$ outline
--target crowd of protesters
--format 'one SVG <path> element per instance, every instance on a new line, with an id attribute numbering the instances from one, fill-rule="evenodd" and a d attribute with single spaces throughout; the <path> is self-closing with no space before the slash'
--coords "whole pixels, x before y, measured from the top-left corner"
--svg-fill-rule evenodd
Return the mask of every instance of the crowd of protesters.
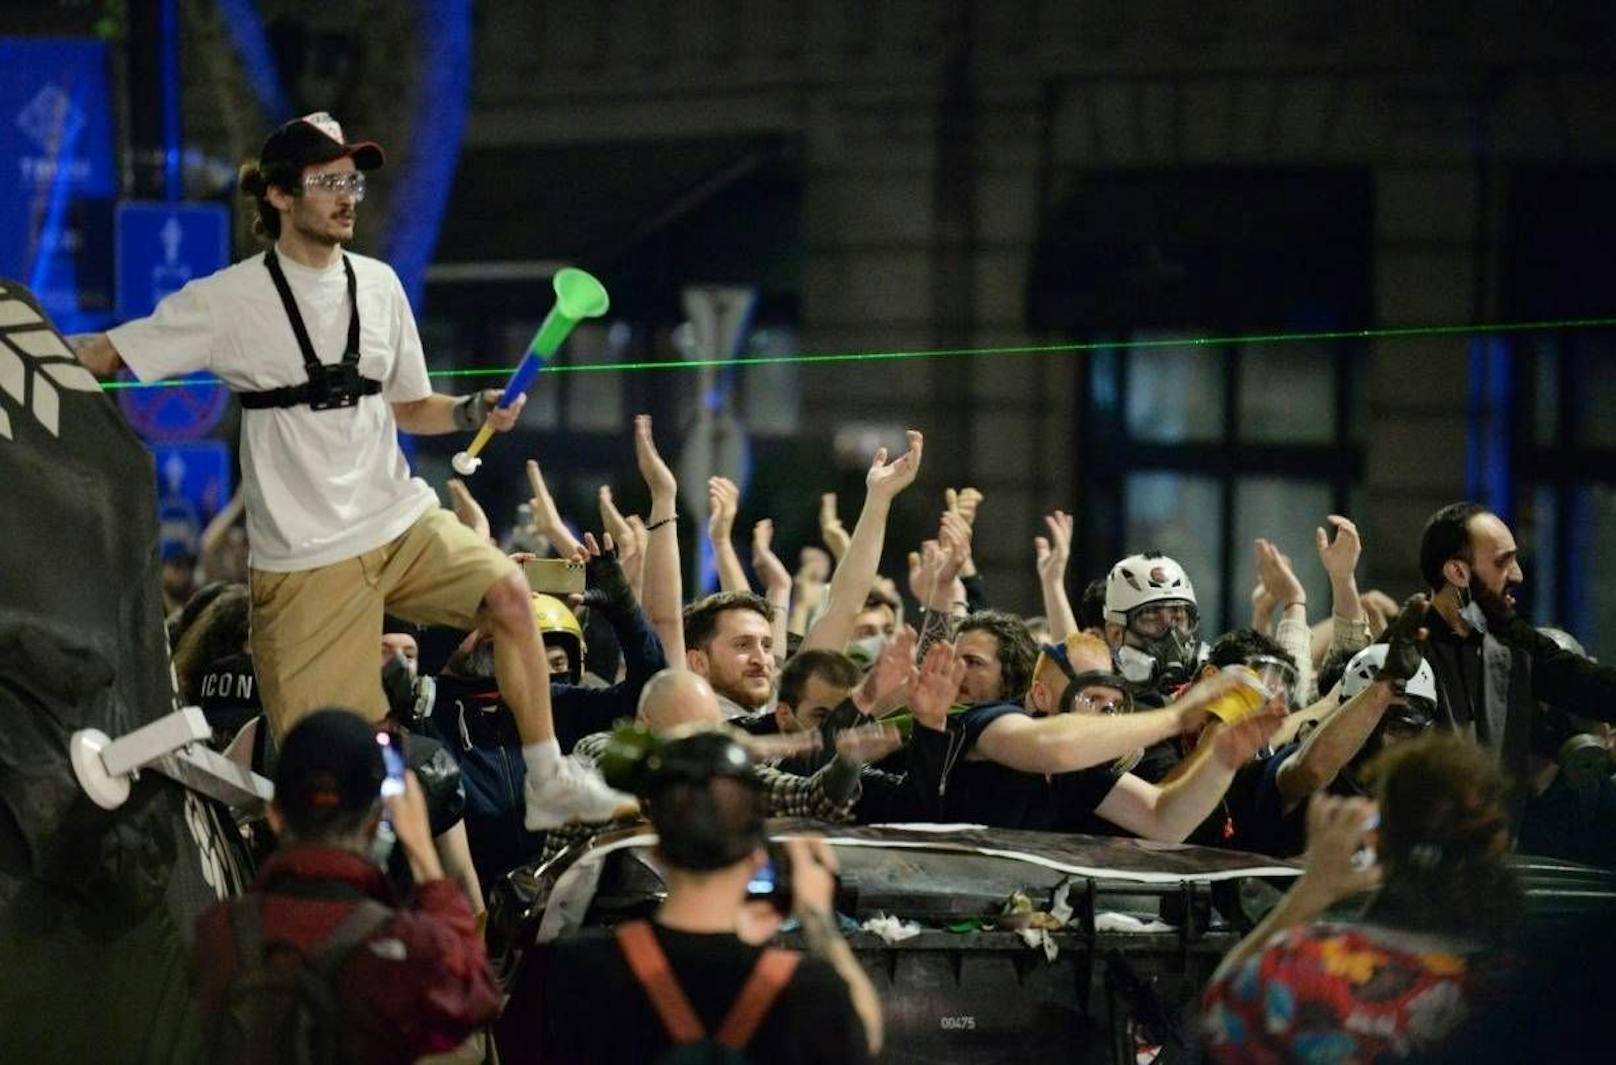
<path id="1" fill-rule="evenodd" d="M 748 878 L 769 861 L 763 818 L 788 815 L 830 822 L 925 822 L 1124 836 L 1304 857 L 1307 873 L 1218 972 L 1206 996 L 1205 1043 L 1218 1059 L 1369 1058 L 1430 1054 L 1507 978 L 1522 896 L 1501 856 L 1516 844 L 1583 861 L 1612 863 L 1610 721 L 1616 720 L 1616 673 L 1589 660 L 1564 633 L 1538 631 L 1515 612 L 1512 591 L 1523 579 L 1511 530 L 1497 515 L 1465 503 L 1437 511 L 1418 542 L 1376 548 L 1417 555 L 1425 587 L 1402 604 L 1356 586 L 1362 539 L 1350 519 L 1323 514 L 1314 545 L 1330 579 L 1331 603 L 1311 603 L 1282 546 L 1259 538 L 1251 625 L 1203 633 L 1194 573 L 1144 544 L 1100 573 L 1069 574 L 1073 517 L 1055 510 L 1027 553 L 1043 595 L 1035 618 L 998 601 L 972 562 L 983 538 L 1023 538 L 974 487 L 919 486 L 925 439 L 911 430 L 902 455 L 874 454 L 852 531 L 819 500 L 821 544 L 803 546 L 795 572 L 780 557 L 768 519 L 751 529 L 748 567 L 734 542 L 740 490 L 721 476 L 709 481 L 707 530 L 721 590 L 685 595 L 676 479 L 658 450 L 649 416 L 635 419 L 632 450 L 651 505 L 645 516 L 619 513 L 611 486 L 601 486 L 598 536 L 559 511 L 535 462 L 523 552 L 504 554 L 467 486 L 451 481 L 446 509 L 398 451 L 397 434 L 511 430 L 522 410 L 489 391 L 457 398 L 432 392 L 410 308 L 386 264 L 342 251 L 380 151 L 318 113 L 281 126 L 241 176 L 270 249 L 166 298 L 152 317 L 73 341 L 82 362 L 102 375 L 126 366 L 144 380 L 210 369 L 242 397 L 244 496 L 207 531 L 208 583 L 195 591 L 191 557 L 164 557 L 176 681 L 207 715 L 221 750 L 277 782 L 268 822 L 253 832 L 263 863 L 253 891 L 203 916 L 198 964 L 213 1060 L 400 1060 L 435 1052 L 481 1061 L 500 1002 L 477 924 L 488 890 L 514 870 L 554 859 L 598 833 L 650 818 L 669 887 L 655 921 L 557 947 L 539 972 L 543 1010 L 504 1021 L 501 1060 L 652 1060 L 673 1044 L 711 1044 L 773 1060 L 859 1060 L 883 1047 L 881 1004 L 841 937 L 833 907 L 834 852 L 817 841 L 791 845 L 807 960 L 762 947 L 781 926 L 740 906 Z M 937 532 L 908 554 L 907 595 L 879 570 L 896 497 L 936 492 Z M 600 770 L 622 719 L 665 744 L 645 788 L 616 790 Z M 1345 928 L 1319 920 L 1332 903 L 1373 890 L 1363 923 Z M 531 588 L 547 554 L 585 586 Z M 423 674 L 424 647 L 448 643 L 444 666 Z"/>
<path id="2" fill-rule="evenodd" d="M 1289 557 L 1261 539 L 1252 624 L 1219 635 L 1201 632 L 1193 577 L 1172 559 L 1149 552 L 1126 557 L 1090 582 L 1066 574 L 1072 518 L 1056 511 L 1028 554 L 1044 593 L 1038 618 L 999 609 L 971 563 L 972 542 L 1005 532 L 978 490 L 940 492 L 938 534 L 911 553 L 908 603 L 878 572 L 891 504 L 920 474 L 923 439 L 915 432 L 905 455 L 871 462 L 863 510 L 850 535 L 826 511 L 822 545 L 807 545 L 793 574 L 774 552 L 770 522 L 757 523 L 747 566 L 730 539 L 739 492 L 721 477 L 709 482 L 709 536 L 722 589 L 685 598 L 677 536 L 655 558 L 654 527 L 676 511 L 674 482 L 642 416 L 633 437 L 639 468 L 664 512 L 650 522 L 618 513 L 608 486 L 600 491 L 600 534 L 575 532 L 530 462 L 532 527 L 516 538 L 583 565 L 588 590 L 567 600 L 534 592 L 531 606 L 549 658 L 556 733 L 565 754 L 587 771 L 603 756 L 614 724 L 631 718 L 656 735 L 798 736 L 796 748 L 749 771 L 760 814 L 846 823 L 938 821 L 1191 842 L 1306 860 L 1308 873 L 1251 938 L 1228 957 L 1208 993 L 1207 1040 L 1220 1061 L 1297 1036 L 1261 1013 L 1269 981 L 1327 998 L 1321 979 L 1346 980 L 1345 1000 L 1394 969 L 1403 992 L 1374 1004 L 1374 1031 L 1353 1033 L 1345 1010 L 1340 1035 L 1381 1052 L 1422 1052 L 1444 1040 L 1496 985 L 1522 901 L 1501 855 L 1541 839 L 1540 854 L 1609 863 L 1611 766 L 1563 761 L 1596 740 L 1608 760 L 1607 718 L 1616 717 L 1616 680 L 1556 634 L 1544 636 L 1514 614 L 1511 589 L 1523 579 L 1508 528 L 1488 511 L 1462 504 L 1433 514 L 1418 548 L 1430 587 L 1397 608 L 1355 586 L 1361 539 L 1352 521 L 1329 515 L 1315 545 L 1334 592 L 1329 611 L 1312 616 Z M 483 893 L 513 869 L 550 860 L 592 836 L 657 814 L 625 793 L 616 817 L 535 830 L 524 825 L 521 743 L 493 670 L 495 634 L 482 629 L 447 633 L 390 621 L 373 663 L 388 695 L 388 726 L 406 735 L 434 861 L 426 873 L 459 885 L 468 916 L 483 909 Z M 252 641 L 242 587 L 208 583 L 172 619 L 180 688 L 206 709 L 221 742 L 273 774 L 273 743 L 240 741 L 252 728 Z M 1330 903 L 1378 887 L 1363 923 L 1318 924 Z M 525 1040 L 581 1047 L 550 1013 L 519 1030 Z M 465 526 L 492 540 L 491 526 L 462 483 L 449 495 Z M 417 673 L 420 644 L 455 645 L 436 676 Z M 699 968 L 694 944 L 662 928 L 680 973 Z M 279 854 L 266 867 L 266 892 L 300 866 Z M 1227 698 L 1243 688 L 1260 692 L 1260 706 L 1229 715 Z M 739 982 L 759 955 L 757 945 L 729 948 Z M 1068 588 L 1100 587 L 1082 614 L 1071 607 Z M 1340 957 L 1374 959 L 1357 979 L 1341 977 Z M 699 1003 L 711 1028 L 725 1015 L 723 995 Z M 729 863 L 753 861 L 749 846 L 722 851 Z M 1365 846 L 1379 846 L 1378 864 L 1350 861 Z M 764 1028 L 771 1041 L 808 1016 Z"/>

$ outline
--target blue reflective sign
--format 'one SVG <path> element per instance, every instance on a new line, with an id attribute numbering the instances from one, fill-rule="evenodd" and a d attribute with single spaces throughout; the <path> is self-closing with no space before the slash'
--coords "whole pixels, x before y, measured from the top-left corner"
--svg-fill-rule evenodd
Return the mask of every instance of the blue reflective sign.
<path id="1" fill-rule="evenodd" d="M 112 310 L 111 253 L 106 241 L 117 185 L 106 44 L 98 41 L 37 38 L 0 38 L 0 274 L 28 284 L 62 332 L 71 333 L 105 326 Z"/>
<path id="2" fill-rule="evenodd" d="M 210 275 L 229 264 L 229 212 L 220 204 L 202 204 L 125 202 L 118 205 L 116 218 L 117 314 L 124 320 L 148 316 L 163 297 L 180 289 L 190 280 Z"/>

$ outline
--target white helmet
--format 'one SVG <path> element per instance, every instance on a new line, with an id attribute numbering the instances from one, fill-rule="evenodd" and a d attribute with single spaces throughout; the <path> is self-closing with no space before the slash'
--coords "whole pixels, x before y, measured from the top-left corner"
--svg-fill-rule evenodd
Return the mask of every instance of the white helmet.
<path id="1" fill-rule="evenodd" d="M 1343 703 L 1367 688 L 1374 680 L 1385 662 L 1389 647 L 1384 643 L 1377 643 L 1364 648 L 1353 657 L 1347 665 L 1340 684 L 1339 701 Z M 1414 676 L 1406 681 L 1403 690 L 1406 696 L 1427 700 L 1433 709 L 1437 702 L 1437 692 L 1433 669 L 1423 660 Z"/>
<path id="2" fill-rule="evenodd" d="M 1129 615 L 1139 607 L 1155 603 L 1178 602 L 1198 606 L 1192 584 L 1182 566 L 1176 561 L 1157 552 L 1151 552 L 1127 557 L 1114 565 L 1107 577 L 1105 601 L 1105 621 L 1126 625 Z"/>

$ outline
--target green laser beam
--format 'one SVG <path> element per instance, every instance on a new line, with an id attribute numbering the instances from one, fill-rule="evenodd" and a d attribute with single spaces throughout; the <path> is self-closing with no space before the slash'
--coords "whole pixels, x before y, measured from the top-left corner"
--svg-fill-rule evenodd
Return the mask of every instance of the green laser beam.
<path id="1" fill-rule="evenodd" d="M 1092 341 L 1049 344 L 906 350 L 875 352 L 840 352 L 710 359 L 623 362 L 546 366 L 540 371 L 546 374 L 571 373 L 617 373 L 776 365 L 810 365 L 907 360 L 921 358 L 948 358 L 1054 354 L 1106 350 L 1126 350 L 1315 342 L 1321 341 L 1401 339 L 1463 335 L 1557 331 L 1616 327 L 1616 317 L 1461 325 L 1446 325 L 1304 332 L 1258 333 L 1203 337 L 1182 337 L 1121 341 Z M 215 377 L 187 380 L 168 380 L 146 383 L 135 381 L 104 382 L 102 388 L 108 390 L 209 386 L 218 382 Z M 511 366 L 429 371 L 430 378 L 508 377 Z"/>

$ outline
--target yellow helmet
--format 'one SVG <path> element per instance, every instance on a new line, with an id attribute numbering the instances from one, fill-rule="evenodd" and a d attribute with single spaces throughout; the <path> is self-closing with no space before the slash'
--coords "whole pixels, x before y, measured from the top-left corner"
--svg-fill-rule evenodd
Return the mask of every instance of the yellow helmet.
<path id="1" fill-rule="evenodd" d="M 582 675 L 585 652 L 585 646 L 582 628 L 577 618 L 566 603 L 552 596 L 534 592 L 531 597 L 531 605 L 536 626 L 548 645 L 560 644 L 567 652 L 571 665 L 567 679 L 569 683 L 577 684 Z"/>

